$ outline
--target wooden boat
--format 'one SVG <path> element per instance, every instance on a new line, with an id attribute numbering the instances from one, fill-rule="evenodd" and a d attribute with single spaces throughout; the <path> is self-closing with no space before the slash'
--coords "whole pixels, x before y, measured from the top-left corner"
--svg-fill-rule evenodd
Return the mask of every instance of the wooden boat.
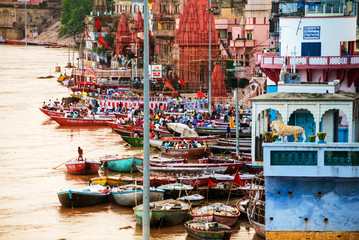
<path id="1" fill-rule="evenodd" d="M 247 208 L 249 200 L 249 197 L 247 196 L 245 196 L 243 197 L 236 202 L 236 206 L 239 211 L 244 214 L 247 214 Z"/>
<path id="2" fill-rule="evenodd" d="M 183 163 L 187 162 L 187 159 L 185 158 L 179 158 L 175 159 L 175 158 L 157 157 L 150 157 L 150 162 L 156 164 L 168 164 L 179 163 Z"/>
<path id="3" fill-rule="evenodd" d="M 227 167 L 217 166 L 208 166 L 204 168 L 190 167 L 186 167 L 180 168 L 182 167 L 176 167 L 174 168 L 169 166 L 167 167 L 156 167 L 150 166 L 150 170 L 152 174 L 163 174 L 172 176 L 176 176 L 191 175 L 201 174 L 209 172 L 221 173 L 225 173 L 227 169 Z M 137 165 L 137 169 L 141 172 L 143 172 L 143 170 L 142 166 Z"/>
<path id="4" fill-rule="evenodd" d="M 124 176 L 118 175 L 120 176 L 110 176 L 91 178 L 90 183 L 90 184 L 95 185 L 101 185 L 106 186 L 115 187 L 128 184 L 131 184 L 135 182 L 135 179 L 132 177 Z"/>
<path id="5" fill-rule="evenodd" d="M 133 147 L 143 147 L 143 138 L 139 137 L 133 137 L 125 136 L 121 135 L 121 137 L 122 139 Z"/>
<path id="6" fill-rule="evenodd" d="M 106 162 L 107 164 L 108 169 L 115 171 L 122 172 L 134 172 L 138 171 L 137 165 L 141 167 L 143 163 L 143 159 L 142 159 L 132 156 L 123 157 L 119 156 L 108 155 L 101 158 L 100 157 L 100 161 L 104 163 L 102 167 L 106 167 L 105 164 Z"/>
<path id="7" fill-rule="evenodd" d="M 116 204 L 123 206 L 132 207 L 143 203 L 143 186 L 141 185 L 123 185 L 123 186 L 112 188 L 111 193 Z M 152 187 L 151 189 L 150 187 L 150 202 L 163 200 L 164 194 L 164 190 L 158 189 Z"/>
<path id="8" fill-rule="evenodd" d="M 250 223 L 253 227 L 258 235 L 259 235 L 265 238 L 265 196 L 264 192 L 265 186 L 265 180 L 263 174 L 260 174 L 253 178 L 250 189 L 249 194 L 249 198 L 247 210 L 247 216 Z"/>
<path id="9" fill-rule="evenodd" d="M 161 152 L 164 154 L 175 157 L 193 157 L 191 158 L 197 157 L 201 157 L 205 155 L 206 147 L 192 148 L 178 148 L 178 149 L 167 147 L 161 147 Z"/>
<path id="10" fill-rule="evenodd" d="M 65 112 L 56 111 L 43 108 L 39 108 L 41 112 L 42 112 L 48 116 L 51 117 L 53 116 L 62 117 L 65 115 Z"/>
<path id="11" fill-rule="evenodd" d="M 204 142 L 207 146 L 216 145 L 218 142 L 218 138 L 217 138 L 210 136 L 192 137 L 174 137 L 164 136 L 159 139 L 150 139 L 150 145 L 153 147 L 160 149 L 164 141 L 171 142 L 178 142 L 186 140 L 188 142 L 192 141 Z"/>
<path id="12" fill-rule="evenodd" d="M 102 163 L 91 160 L 86 159 L 82 160 L 76 160 L 78 159 L 70 161 L 66 163 L 65 164 L 66 167 L 68 172 L 72 174 L 77 174 L 82 175 L 93 174 L 98 173 L 99 168 L 101 164 Z"/>
<path id="13" fill-rule="evenodd" d="M 205 174 L 201 174 L 203 175 L 185 176 L 180 176 L 177 181 L 182 183 L 185 184 L 190 185 L 195 189 L 199 188 L 197 187 L 207 186 L 209 181 L 209 175 Z"/>
<path id="14" fill-rule="evenodd" d="M 214 153 L 217 153 L 230 152 L 230 153 L 237 150 L 236 146 L 224 146 L 216 145 L 212 145 L 211 147 L 211 151 Z M 251 147 L 238 147 L 239 151 L 241 152 L 245 152 L 250 153 L 251 151 Z"/>
<path id="15" fill-rule="evenodd" d="M 223 182 L 225 183 L 217 183 L 216 186 L 203 187 L 199 187 L 197 190 L 200 194 L 208 196 L 208 198 L 217 199 L 226 199 L 230 196 L 243 196 L 243 192 L 241 191 L 240 187 L 232 183 L 228 182 Z"/>
<path id="16" fill-rule="evenodd" d="M 197 239 L 219 240 L 226 240 L 230 239 L 231 235 L 232 232 L 230 227 L 216 222 L 207 222 L 195 220 L 187 221 L 184 225 L 188 234 L 189 235 Z"/>
<path id="17" fill-rule="evenodd" d="M 178 199 L 179 200 L 185 202 L 191 205 L 192 206 L 197 206 L 202 205 L 202 204 L 204 201 L 204 196 L 197 194 L 191 194 L 193 195 L 183 196 Z"/>
<path id="18" fill-rule="evenodd" d="M 172 176 L 151 176 L 150 179 L 150 186 L 158 187 L 159 186 L 167 184 L 174 183 L 177 181 L 177 178 L 176 178 Z M 139 185 L 142 185 L 143 183 L 143 177 L 138 177 L 136 180 Z"/>
<path id="19" fill-rule="evenodd" d="M 232 226 L 237 222 L 238 218 L 240 215 L 240 211 L 236 208 L 220 203 L 215 203 L 207 206 L 201 207 L 196 208 L 192 210 L 190 214 L 193 218 L 193 220 L 198 220 L 211 222 L 213 221 L 224 224 L 228 226 Z"/>
<path id="20" fill-rule="evenodd" d="M 120 118 L 128 119 L 126 118 L 128 118 L 128 114 L 124 113 L 116 112 L 114 113 L 115 117 Z"/>
<path id="21" fill-rule="evenodd" d="M 194 188 L 190 185 L 187 185 L 179 183 L 172 183 L 170 184 L 162 185 L 158 187 L 157 188 L 165 191 L 164 198 L 165 199 L 169 199 L 171 198 L 176 199 L 185 195 L 188 195 L 193 189 Z"/>
<path id="22" fill-rule="evenodd" d="M 225 128 L 213 128 L 215 127 L 209 128 L 202 127 L 198 127 L 197 126 L 196 131 L 200 136 L 211 135 L 217 135 L 221 137 L 225 138 L 227 134 L 227 129 Z M 251 133 L 249 132 L 240 132 L 239 135 L 239 137 L 244 138 L 242 137 L 247 138 L 251 137 Z M 236 135 L 236 130 L 235 128 L 231 128 L 231 135 L 234 136 Z"/>
<path id="23" fill-rule="evenodd" d="M 236 161 L 238 162 L 228 163 L 209 163 L 205 164 L 195 163 L 184 163 L 164 164 L 160 164 L 150 163 L 151 166 L 156 167 L 162 167 L 181 168 L 207 168 L 222 167 L 226 167 L 226 171 L 223 173 L 232 174 L 236 172 L 236 171 L 241 169 L 244 165 L 244 163 L 242 162 L 240 162 Z"/>
<path id="24" fill-rule="evenodd" d="M 97 93 L 98 92 L 97 88 L 101 87 L 100 86 L 92 82 L 80 82 L 75 86 L 71 87 L 71 90 L 74 92 L 79 92 L 77 91 L 84 92 L 93 92 Z"/>
<path id="25" fill-rule="evenodd" d="M 82 207 L 95 205 L 103 203 L 107 201 L 110 194 L 110 192 L 103 193 L 106 188 L 106 187 L 99 185 L 92 185 L 84 187 L 80 188 L 76 188 L 71 190 L 57 192 L 58 198 L 62 206 L 67 207 Z"/>
<path id="26" fill-rule="evenodd" d="M 188 213 L 189 209 L 189 205 L 183 202 L 171 199 L 160 201 L 150 203 L 150 226 L 170 226 L 177 225 L 184 221 Z M 135 215 L 137 224 L 142 225 L 143 207 L 142 204 L 133 208 Z"/>
<path id="27" fill-rule="evenodd" d="M 54 120 L 59 124 L 63 126 L 108 126 L 107 123 L 108 120 L 109 122 L 109 118 L 107 117 L 101 117 L 93 119 L 87 118 L 68 118 L 62 117 L 52 116 L 50 117 Z"/>

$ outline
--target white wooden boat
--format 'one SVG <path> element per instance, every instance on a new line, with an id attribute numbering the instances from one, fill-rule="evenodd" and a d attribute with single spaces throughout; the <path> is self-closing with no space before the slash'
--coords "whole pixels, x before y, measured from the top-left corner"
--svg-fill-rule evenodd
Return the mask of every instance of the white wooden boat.
<path id="1" fill-rule="evenodd" d="M 141 185 L 134 185 L 130 184 L 132 185 L 125 185 L 113 188 L 111 192 L 111 193 L 116 204 L 117 204 L 121 206 L 125 206 L 132 207 L 143 203 L 143 186 Z M 163 200 L 164 195 L 165 191 L 160 189 L 157 189 L 151 186 L 150 191 L 150 202 Z"/>

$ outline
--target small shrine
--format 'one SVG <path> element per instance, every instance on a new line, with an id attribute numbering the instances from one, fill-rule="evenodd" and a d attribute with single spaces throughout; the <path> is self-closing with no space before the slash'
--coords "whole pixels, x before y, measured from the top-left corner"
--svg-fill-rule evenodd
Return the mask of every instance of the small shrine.
<path id="1" fill-rule="evenodd" d="M 121 16 L 120 22 L 119 22 L 116 35 L 116 57 L 119 57 L 119 55 L 125 56 L 129 50 L 126 48 L 130 47 L 130 43 L 132 42 L 132 38 L 128 23 L 126 17 L 125 13 L 122 13 Z"/>

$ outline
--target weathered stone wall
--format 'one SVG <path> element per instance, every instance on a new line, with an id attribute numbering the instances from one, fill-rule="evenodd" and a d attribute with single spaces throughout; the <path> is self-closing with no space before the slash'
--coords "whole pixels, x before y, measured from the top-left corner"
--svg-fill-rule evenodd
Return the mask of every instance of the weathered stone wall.
<path id="1" fill-rule="evenodd" d="M 10 7 L 12 6 L 0 6 L 0 32 L 1 36 L 5 39 L 16 40 L 25 38 L 25 30 L 24 32 L 25 24 L 25 8 L 22 6 Z M 48 24 L 50 22 L 60 14 L 60 11 L 56 9 L 44 9 L 29 7 L 26 11 L 27 15 L 28 35 L 31 36 L 32 34 L 32 27 L 37 27 L 37 31 L 41 32 Z"/>

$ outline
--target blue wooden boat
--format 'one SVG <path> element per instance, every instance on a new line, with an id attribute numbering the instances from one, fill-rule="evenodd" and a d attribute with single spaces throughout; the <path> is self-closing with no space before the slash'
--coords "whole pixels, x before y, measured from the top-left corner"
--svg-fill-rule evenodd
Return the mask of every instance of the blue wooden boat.
<path id="1" fill-rule="evenodd" d="M 142 166 L 143 164 L 143 159 L 132 156 L 126 156 L 128 157 L 120 156 L 106 156 L 101 158 L 100 159 L 100 160 L 103 164 L 102 168 L 103 167 L 109 167 L 107 168 L 114 171 L 123 172 L 130 172 L 130 173 L 139 171 L 136 165 Z"/>
<path id="2" fill-rule="evenodd" d="M 62 206 L 67 207 L 82 207 L 91 206 L 103 203 L 107 201 L 110 194 L 109 190 L 106 190 L 106 187 L 99 185 L 93 185 L 89 186 L 86 186 L 81 188 L 77 188 L 69 190 L 57 192 L 58 198 Z"/>

